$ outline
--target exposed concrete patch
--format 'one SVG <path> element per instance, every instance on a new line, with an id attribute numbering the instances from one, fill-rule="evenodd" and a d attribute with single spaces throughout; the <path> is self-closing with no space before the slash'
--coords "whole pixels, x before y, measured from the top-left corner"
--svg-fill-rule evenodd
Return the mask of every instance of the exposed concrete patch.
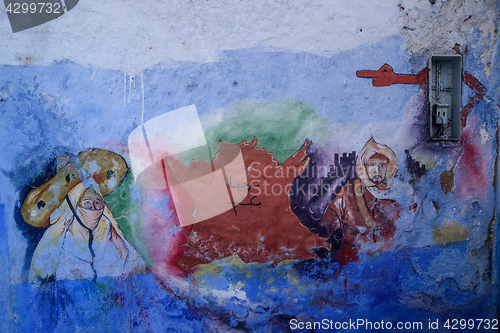
<path id="1" fill-rule="evenodd" d="M 465 229 L 462 225 L 454 221 L 450 221 L 440 227 L 436 228 L 435 227 L 432 233 L 434 240 L 436 244 L 440 245 L 458 242 L 466 240 L 469 234 L 469 230 Z"/>
<path id="2" fill-rule="evenodd" d="M 399 5 L 400 25 L 403 36 L 407 39 L 407 46 L 410 53 L 427 58 L 433 53 L 450 53 L 454 52 L 465 53 L 469 48 L 469 44 L 484 45 L 484 51 L 481 55 L 481 59 L 484 65 L 484 71 L 488 79 L 491 73 L 491 63 L 493 59 L 493 46 L 498 32 L 495 28 L 498 10 L 496 0 L 471 0 L 451 1 L 439 0 L 435 1 L 421 0 L 401 0 Z"/>
<path id="3" fill-rule="evenodd" d="M 481 140 L 481 142 L 483 145 L 489 142 L 491 138 L 487 133 L 485 127 L 486 123 L 485 125 L 484 123 L 480 130 Z"/>
<path id="4" fill-rule="evenodd" d="M 441 188 L 443 192 L 447 195 L 453 189 L 454 185 L 454 170 L 455 166 L 454 166 L 450 169 L 452 170 L 445 171 L 441 173 L 440 178 Z"/>

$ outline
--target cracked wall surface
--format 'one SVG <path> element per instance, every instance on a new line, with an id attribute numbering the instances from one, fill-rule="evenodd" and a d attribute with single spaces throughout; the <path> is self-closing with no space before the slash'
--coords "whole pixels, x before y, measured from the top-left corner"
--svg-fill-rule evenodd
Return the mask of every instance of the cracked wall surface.
<path id="1" fill-rule="evenodd" d="M 427 332 L 429 320 L 498 318 L 498 170 L 499 128 L 498 1 L 461 0 L 319 1 L 177 1 L 81 2 L 59 18 L 13 34 L 6 12 L 0 10 L 0 266 L 0 327 L 0 331 L 104 331 L 254 332 L 303 331 L 297 323 L 330 322 L 363 319 L 375 322 L 422 322 Z M 460 139 L 445 141 L 430 138 L 453 121 L 432 116 L 429 99 L 429 56 L 437 54 L 461 54 Z M 84 198 L 69 199 L 78 182 L 103 193 L 109 234 L 94 234 L 74 217 L 67 201 L 77 207 Z M 368 169 L 371 156 L 386 162 L 383 182 L 376 183 Z M 136 257 L 136 264 L 117 269 L 118 256 Z M 244 164 L 242 179 L 236 176 L 235 160 Z M 221 191 L 225 194 L 221 211 L 214 213 Z M 96 148 L 106 157 L 93 158 L 89 152 Z M 348 192 L 349 186 L 361 188 L 361 195 Z M 165 118 L 173 109 L 184 114 Z"/>

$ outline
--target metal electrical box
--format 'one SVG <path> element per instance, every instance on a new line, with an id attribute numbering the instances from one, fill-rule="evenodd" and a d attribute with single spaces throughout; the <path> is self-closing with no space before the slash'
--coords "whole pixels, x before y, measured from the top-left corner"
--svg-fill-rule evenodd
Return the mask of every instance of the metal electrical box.
<path id="1" fill-rule="evenodd" d="M 461 108 L 462 56 L 453 54 L 455 55 L 434 55 L 430 57 L 429 70 L 429 94 L 430 116 L 430 135 L 432 140 L 459 140 L 461 135 L 461 127 L 460 118 Z"/>

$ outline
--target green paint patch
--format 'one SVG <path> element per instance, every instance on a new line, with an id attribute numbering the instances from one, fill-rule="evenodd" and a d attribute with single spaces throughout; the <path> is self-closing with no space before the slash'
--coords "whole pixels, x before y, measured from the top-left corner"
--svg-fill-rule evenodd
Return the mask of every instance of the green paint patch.
<path id="1" fill-rule="evenodd" d="M 148 266 L 151 267 L 151 261 L 148 255 L 146 240 L 145 242 L 140 236 L 142 229 L 140 222 L 141 221 L 140 206 L 132 197 L 132 188 L 134 181 L 132 172 L 128 172 L 128 173 L 119 186 L 111 193 L 104 198 L 107 205 L 117 222 L 126 239 L 131 243 L 143 258 Z"/>
<path id="2" fill-rule="evenodd" d="M 274 153 L 276 159 L 281 163 L 287 159 L 300 148 L 306 138 L 312 139 L 315 143 L 321 144 L 327 141 L 334 127 L 332 122 L 325 118 L 318 115 L 313 107 L 301 101 L 293 99 L 275 101 L 271 103 L 239 101 L 218 110 L 212 114 L 201 117 L 202 124 L 205 129 L 205 137 L 211 148 L 212 157 L 220 140 L 230 144 L 237 144 L 244 140 L 250 141 L 257 136 L 257 146 Z"/>

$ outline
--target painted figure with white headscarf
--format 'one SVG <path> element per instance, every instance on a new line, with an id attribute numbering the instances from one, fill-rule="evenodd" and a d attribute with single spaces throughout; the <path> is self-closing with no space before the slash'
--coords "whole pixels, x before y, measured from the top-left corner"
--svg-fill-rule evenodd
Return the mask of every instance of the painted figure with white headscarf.
<path id="1" fill-rule="evenodd" d="M 85 150 L 76 156 L 64 155 L 58 159 L 57 175 L 29 193 L 21 208 L 25 222 L 37 227 L 47 227 L 32 256 L 29 275 L 30 281 L 49 279 L 63 280 L 86 279 L 95 280 L 100 277 L 119 276 L 145 272 L 147 268 L 145 262 L 136 250 L 126 239 L 103 198 L 114 190 L 122 181 L 128 170 L 125 160 L 117 154 L 103 149 L 92 148 Z"/>
<path id="2" fill-rule="evenodd" d="M 50 224 L 39 243 L 33 255 L 30 273 L 30 279 L 54 277 L 58 280 L 65 279 L 94 279 L 98 277 L 117 276 L 143 272 L 145 268 L 145 263 L 133 246 L 126 240 L 116 221 L 101 197 L 93 186 L 86 187 L 81 183 L 68 193 L 67 197 L 51 215 Z"/>
<path id="3" fill-rule="evenodd" d="M 391 198 L 390 183 L 397 170 L 397 161 L 394 152 L 385 145 L 376 143 L 372 137 L 365 145 L 357 157 L 356 166 L 357 178 L 344 185 L 328 207 L 319 224 L 328 230 L 332 244 L 332 250 L 340 263 L 346 263 L 350 261 L 356 261 L 359 248 L 364 244 L 371 243 L 374 249 L 388 249 L 390 245 L 396 229 L 395 221 L 399 218 L 400 205 Z"/>

